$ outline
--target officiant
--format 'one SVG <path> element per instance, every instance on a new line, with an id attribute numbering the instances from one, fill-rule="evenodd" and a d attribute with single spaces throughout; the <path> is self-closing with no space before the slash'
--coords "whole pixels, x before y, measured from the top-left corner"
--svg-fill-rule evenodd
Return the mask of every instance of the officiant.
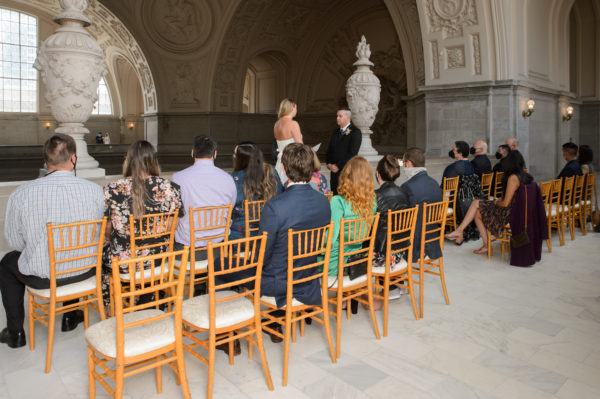
<path id="1" fill-rule="evenodd" d="M 362 133 L 351 121 L 351 113 L 350 109 L 346 107 L 338 108 L 336 120 L 339 128 L 334 131 L 331 137 L 326 156 L 327 168 L 331 171 L 330 182 L 332 192 L 337 195 L 338 178 L 341 171 L 350 158 L 358 154 L 362 138 Z"/>

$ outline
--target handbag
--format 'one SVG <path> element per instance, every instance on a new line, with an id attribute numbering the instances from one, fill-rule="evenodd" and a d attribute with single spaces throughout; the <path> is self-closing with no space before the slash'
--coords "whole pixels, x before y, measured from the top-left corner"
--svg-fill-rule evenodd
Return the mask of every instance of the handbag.
<path id="1" fill-rule="evenodd" d="M 515 235 L 511 236 L 511 244 L 513 248 L 520 248 L 525 246 L 530 243 L 529 235 L 528 237 L 527 230 L 527 186 L 525 186 L 525 226 L 523 231 Z"/>
<path id="2" fill-rule="evenodd" d="M 362 262 L 349 266 L 344 268 L 344 274 L 348 276 L 351 281 L 359 277 L 363 276 L 367 274 L 368 259 L 366 254 L 357 254 L 351 256 L 347 258 L 347 262 L 350 263 L 362 260 Z"/>

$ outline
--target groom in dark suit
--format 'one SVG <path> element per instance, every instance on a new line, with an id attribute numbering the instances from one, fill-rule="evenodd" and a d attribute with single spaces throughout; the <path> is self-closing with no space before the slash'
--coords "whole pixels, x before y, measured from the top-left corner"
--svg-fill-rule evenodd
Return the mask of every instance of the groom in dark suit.
<path id="1" fill-rule="evenodd" d="M 309 146 L 298 143 L 292 143 L 285 147 L 282 157 L 282 164 L 290 182 L 285 191 L 265 203 L 262 211 L 260 223 L 260 233 L 264 232 L 268 233 L 263 265 L 261 287 L 261 296 L 274 296 L 278 307 L 285 306 L 287 290 L 288 229 L 303 230 L 325 226 L 330 222 L 331 213 L 328 199 L 309 185 L 313 171 L 313 153 Z M 294 298 L 303 303 L 309 305 L 321 304 L 321 288 L 318 280 L 312 280 L 303 284 L 295 285 L 293 294 Z M 312 275 L 315 270 L 306 270 L 297 272 L 299 278 Z M 302 259 L 304 264 L 312 263 L 316 259 Z"/>
<path id="2" fill-rule="evenodd" d="M 338 178 L 341 171 L 349 159 L 358 154 L 362 139 L 362 133 L 351 121 L 351 112 L 349 108 L 345 107 L 338 110 L 336 120 L 339 128 L 334 131 L 331 137 L 326 156 L 327 167 L 330 171 L 330 185 L 334 194 L 337 194 Z"/>

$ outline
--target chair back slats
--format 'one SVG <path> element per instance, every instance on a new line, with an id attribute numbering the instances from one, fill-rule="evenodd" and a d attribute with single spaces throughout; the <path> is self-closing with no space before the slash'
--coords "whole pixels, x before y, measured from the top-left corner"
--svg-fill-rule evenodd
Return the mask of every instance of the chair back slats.
<path id="1" fill-rule="evenodd" d="M 173 251 L 175 229 L 177 228 L 178 216 L 176 212 L 171 213 L 161 213 L 147 214 L 137 218 L 130 214 L 129 217 L 130 241 L 130 246 L 132 257 L 142 256 L 144 250 L 148 250 L 160 247 L 164 249 L 158 252 Z"/>
<path id="2" fill-rule="evenodd" d="M 494 173 L 492 172 L 490 173 L 482 174 L 481 179 L 481 186 L 486 198 L 489 198 L 491 194 L 491 190 L 493 181 Z"/>
<path id="3" fill-rule="evenodd" d="M 591 204 L 593 200 L 595 181 L 595 174 L 590 173 L 586 175 L 586 179 L 584 193 L 584 201 L 589 201 L 589 206 L 591 210 Z"/>
<path id="4" fill-rule="evenodd" d="M 339 248 L 338 279 L 338 286 L 342 289 L 343 277 L 345 268 L 354 266 L 367 260 L 367 265 L 372 265 L 373 250 L 375 235 L 379 219 L 379 213 L 362 218 L 350 219 L 346 220 L 341 217 L 340 222 Z M 371 276 L 371 267 L 367 267 L 367 274 L 369 280 Z M 353 250 L 348 247 L 357 246 L 358 248 Z M 353 260 L 348 259 L 353 256 Z"/>
<path id="5" fill-rule="evenodd" d="M 496 172 L 495 180 L 494 185 L 494 196 L 497 198 L 502 198 L 504 194 L 503 190 L 502 181 L 504 173 L 505 172 Z"/>
<path id="6" fill-rule="evenodd" d="M 561 204 L 565 207 L 571 207 L 573 203 L 573 199 L 574 187 L 575 176 L 570 176 L 572 177 L 563 178 L 563 184 L 562 191 Z"/>
<path id="7" fill-rule="evenodd" d="M 47 224 L 51 287 L 56 288 L 56 278 L 60 278 L 68 274 L 82 272 L 96 267 L 100 268 L 102 260 L 102 252 L 104 240 L 104 232 L 107 220 L 106 217 L 99 220 L 88 221 L 57 225 Z"/>
<path id="8" fill-rule="evenodd" d="M 225 240 L 228 238 L 233 204 L 226 204 L 228 205 L 196 208 L 189 207 L 190 239 L 190 248 L 206 247 L 206 242 L 220 239 Z"/>
<path id="9" fill-rule="evenodd" d="M 293 286 L 317 279 L 322 278 L 323 285 L 326 291 L 326 284 L 328 272 L 329 259 L 332 239 L 333 221 L 327 225 L 313 229 L 294 231 L 291 227 L 288 231 L 288 263 L 287 276 L 288 286 L 287 293 L 291 304 L 293 294 Z M 323 256 L 322 260 L 318 260 L 319 255 Z M 311 268 L 316 272 L 310 273 Z M 317 271 L 319 267 L 322 271 Z"/>
<path id="10" fill-rule="evenodd" d="M 421 236 L 421 240 L 420 257 L 423 259 L 425 255 L 425 245 L 432 242 L 439 241 L 441 250 L 443 251 L 444 238 L 444 233 L 446 218 L 446 210 L 448 206 L 448 201 L 440 201 L 442 202 L 430 203 L 432 204 L 423 203 L 423 212 Z"/>
<path id="11" fill-rule="evenodd" d="M 573 201 L 572 203 L 573 205 L 582 203 L 584 199 L 585 185 L 586 176 L 582 175 L 578 176 L 575 176 L 575 179 L 573 191 Z"/>
<path id="12" fill-rule="evenodd" d="M 264 200 L 258 200 L 254 201 L 244 200 L 245 224 L 245 236 L 250 237 L 252 232 L 260 230 L 258 224 L 260 221 L 262 209 L 266 201 Z"/>
<path id="13" fill-rule="evenodd" d="M 443 191 L 444 199 L 448 200 L 449 203 L 453 205 L 456 203 L 456 198 L 457 190 L 459 182 L 459 176 L 451 178 L 443 178 Z"/>
<path id="14" fill-rule="evenodd" d="M 388 224 L 386 246 L 386 273 L 388 273 L 391 266 L 391 257 L 398 253 L 406 251 L 406 259 L 410 267 L 412 259 L 414 236 L 419 205 L 415 206 L 416 207 L 401 210 L 388 212 Z"/>

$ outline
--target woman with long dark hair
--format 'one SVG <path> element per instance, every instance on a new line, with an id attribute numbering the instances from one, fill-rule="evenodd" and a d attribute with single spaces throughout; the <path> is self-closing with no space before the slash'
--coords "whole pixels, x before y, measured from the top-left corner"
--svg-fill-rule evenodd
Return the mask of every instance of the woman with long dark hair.
<path id="1" fill-rule="evenodd" d="M 105 305 L 108 304 L 109 278 L 112 268 L 112 258 L 127 259 L 131 257 L 130 240 L 129 215 L 132 214 L 137 217 L 147 214 L 179 211 L 182 205 L 180 187 L 176 184 L 171 182 L 167 179 L 159 177 L 160 171 L 156 153 L 152 144 L 144 140 L 134 142 L 129 148 L 123 166 L 123 178 L 117 180 L 104 186 L 105 205 L 105 213 L 108 219 L 105 245 L 103 255 L 103 292 L 105 300 Z M 145 256 L 160 252 L 163 247 L 155 247 L 134 255 L 139 256 Z"/>
<path id="2" fill-rule="evenodd" d="M 473 252 L 479 254 L 487 253 L 487 233 L 488 229 L 494 236 L 499 236 L 509 220 L 510 215 L 515 193 L 521 184 L 527 185 L 533 182 L 533 177 L 524 171 L 524 160 L 519 151 L 514 150 L 506 157 L 505 170 L 502 182 L 504 197 L 500 199 L 488 200 L 484 199 L 480 200 L 474 200 L 471 204 L 462 222 L 453 233 L 446 234 L 446 238 L 457 241 L 457 243 L 461 243 L 463 239 L 463 232 L 470 222 L 474 220 L 483 241 L 483 246 Z"/>
<path id="3" fill-rule="evenodd" d="M 245 142 L 237 145 L 234 151 L 234 162 L 232 176 L 236 185 L 237 193 L 236 201 L 233 208 L 232 215 L 232 221 L 229 238 L 234 239 L 245 237 L 245 219 L 244 200 L 269 200 L 282 191 L 283 187 L 277 173 L 271 165 L 265 163 L 262 152 L 254 143 L 249 142 Z"/>

